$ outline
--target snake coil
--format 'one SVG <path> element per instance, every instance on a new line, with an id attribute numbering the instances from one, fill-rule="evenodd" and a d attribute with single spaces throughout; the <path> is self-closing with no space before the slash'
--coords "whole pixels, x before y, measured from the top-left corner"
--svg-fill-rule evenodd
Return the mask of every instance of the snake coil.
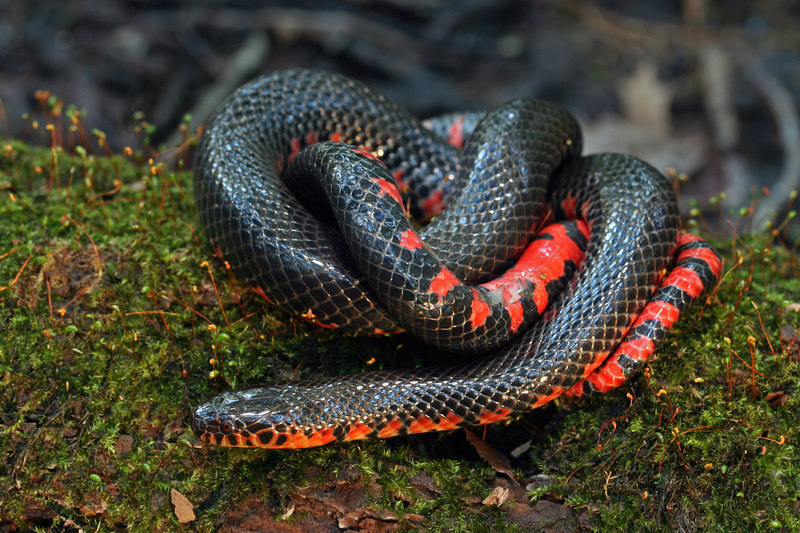
<path id="1" fill-rule="evenodd" d="M 565 111 L 541 100 L 517 100 L 483 117 L 462 152 L 428 129 L 393 102 L 357 82 L 335 74 L 299 69 L 274 73 L 243 86 L 223 103 L 201 137 L 196 168 L 195 195 L 202 225 L 211 241 L 241 278 L 283 308 L 325 324 L 372 332 L 408 331 L 441 349 L 485 355 L 460 365 L 397 371 L 381 371 L 225 393 L 195 409 L 193 424 L 198 435 L 207 442 L 231 446 L 294 448 L 369 437 L 384 437 L 489 423 L 539 406 L 560 395 L 610 390 L 643 365 L 680 315 L 706 288 L 714 285 L 721 269 L 719 257 L 704 241 L 680 232 L 677 203 L 671 183 L 647 163 L 619 153 L 580 157 L 581 135 L 576 121 Z M 406 217 L 407 211 L 421 219 L 436 217 L 419 235 Z M 548 227 L 537 237 L 534 230 L 549 220 L 578 220 Z M 461 135 L 457 123 L 450 128 L 451 141 Z"/>

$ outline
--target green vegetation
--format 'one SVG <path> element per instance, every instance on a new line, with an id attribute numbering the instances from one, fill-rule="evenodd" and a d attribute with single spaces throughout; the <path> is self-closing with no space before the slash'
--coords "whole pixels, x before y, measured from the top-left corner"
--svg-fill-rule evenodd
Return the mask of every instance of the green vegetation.
<path id="1" fill-rule="evenodd" d="M 182 150 L 173 153 L 173 165 L 150 161 L 147 124 L 139 119 L 143 148 L 110 154 L 100 132 L 84 134 L 77 110 L 60 109 L 57 101 L 45 100 L 50 127 L 38 126 L 57 141 L 54 148 L 36 148 L 16 140 L 0 140 L 0 456 L 0 520 L 44 530 L 173 530 L 179 526 L 169 497 L 173 488 L 193 502 L 197 518 L 186 527 L 208 532 L 244 507 L 265 510 L 260 519 L 298 525 L 327 509 L 363 508 L 403 529 L 422 525 L 430 531 L 515 531 L 525 529 L 509 518 L 515 502 L 496 507 L 481 503 L 506 476 L 498 475 L 467 445 L 462 433 L 356 443 L 305 451 L 229 450 L 199 446 L 189 428 L 190 408 L 221 390 L 266 381 L 352 371 L 422 360 L 424 350 L 402 337 L 368 338 L 316 328 L 273 309 L 234 279 L 208 247 L 193 208 L 191 173 L 182 169 Z M 713 239 L 726 261 L 726 276 L 707 304 L 697 306 L 668 339 L 647 375 L 606 396 L 576 401 L 565 400 L 514 423 L 489 427 L 486 442 L 504 452 L 531 438 L 533 447 L 512 463 L 524 500 L 563 503 L 572 511 L 567 524 L 590 524 L 595 530 L 670 531 L 679 528 L 717 530 L 800 530 L 800 466 L 796 460 L 800 429 L 800 342 L 796 339 L 800 307 L 799 257 L 778 244 L 770 231 L 744 236 L 749 210 L 742 211 L 739 227 Z M 97 151 L 61 149 L 71 136 L 87 140 Z M 64 138 L 57 135 L 63 119 L 70 125 Z"/>

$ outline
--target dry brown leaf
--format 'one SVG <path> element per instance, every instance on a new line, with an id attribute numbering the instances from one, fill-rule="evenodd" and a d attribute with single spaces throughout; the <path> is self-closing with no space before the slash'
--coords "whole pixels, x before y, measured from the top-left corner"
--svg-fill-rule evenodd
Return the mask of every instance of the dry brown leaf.
<path id="1" fill-rule="evenodd" d="M 196 517 L 193 510 L 194 506 L 184 495 L 175 489 L 171 489 L 170 494 L 176 517 L 179 523 L 186 523 L 194 521 Z"/>
<path id="2" fill-rule="evenodd" d="M 115 443 L 115 450 L 118 455 L 124 455 L 132 451 L 132 448 L 134 441 L 133 437 L 131 435 L 123 434 L 118 437 Z"/>
<path id="3" fill-rule="evenodd" d="M 497 486 L 492 492 L 492 493 L 483 500 L 481 504 L 489 506 L 491 505 L 499 507 L 503 505 L 508 499 L 511 491 L 507 488 Z"/>
<path id="4" fill-rule="evenodd" d="M 108 502 L 98 493 L 92 493 L 87 495 L 82 503 L 77 508 L 78 512 L 87 517 L 93 517 L 104 516 L 108 509 Z"/>
<path id="5" fill-rule="evenodd" d="M 769 393 L 765 396 L 765 400 L 774 407 L 779 407 L 785 405 L 789 398 L 783 391 L 777 391 Z"/>
<path id="6" fill-rule="evenodd" d="M 507 456 L 501 453 L 479 438 L 471 431 L 465 428 L 464 430 L 468 440 L 482 458 L 496 471 L 504 474 L 514 481 L 516 481 L 512 471 L 511 463 Z"/>

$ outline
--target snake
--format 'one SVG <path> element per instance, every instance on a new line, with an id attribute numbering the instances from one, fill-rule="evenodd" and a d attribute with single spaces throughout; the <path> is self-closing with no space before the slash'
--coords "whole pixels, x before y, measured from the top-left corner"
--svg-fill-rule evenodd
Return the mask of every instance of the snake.
<path id="1" fill-rule="evenodd" d="M 292 68 L 256 78 L 228 97 L 207 123 L 196 150 L 194 193 L 200 221 L 216 253 L 228 263 L 238 278 L 271 303 L 321 325 L 377 334 L 405 331 L 429 344 L 431 353 L 455 352 L 459 361 L 420 368 L 373 371 L 224 392 L 193 410 L 192 423 L 196 435 L 206 443 L 230 447 L 303 448 L 335 442 L 442 431 L 496 422 L 532 410 L 560 396 L 607 392 L 641 370 L 684 311 L 718 282 L 722 264 L 718 253 L 702 239 L 682 231 L 673 183 L 651 165 L 630 155 L 611 153 L 583 156 L 581 130 L 575 117 L 555 104 L 532 98 L 517 99 L 490 112 L 422 123 L 395 102 L 360 82 L 336 73 Z"/>

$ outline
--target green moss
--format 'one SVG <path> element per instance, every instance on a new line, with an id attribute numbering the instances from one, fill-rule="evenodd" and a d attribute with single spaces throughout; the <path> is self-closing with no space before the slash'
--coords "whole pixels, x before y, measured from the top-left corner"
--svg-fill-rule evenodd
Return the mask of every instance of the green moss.
<path id="1" fill-rule="evenodd" d="M 105 156 L 38 148 L 10 140 L 0 141 L 0 399 L 2 413 L 0 490 L 5 494 L 0 519 L 20 525 L 56 529 L 71 521 L 87 530 L 174 530 L 178 525 L 168 498 L 174 488 L 196 504 L 196 530 L 213 531 L 236 505 L 256 497 L 274 511 L 275 519 L 301 524 L 308 511 L 281 518 L 302 491 L 315 486 L 360 488 L 370 508 L 389 510 L 409 530 L 422 523 L 430 531 L 515 531 L 507 506 L 484 506 L 480 502 L 493 491 L 494 472 L 466 445 L 460 433 L 283 452 L 215 449 L 196 445 L 187 418 L 193 406 L 223 389 L 300 375 L 334 374 L 422 361 L 425 350 L 400 337 L 366 338 L 341 332 L 316 329 L 269 307 L 234 280 L 208 249 L 194 213 L 190 173 L 147 162 L 140 154 Z M 788 530 L 799 529 L 800 470 L 795 459 L 800 434 L 797 361 L 789 358 L 778 336 L 781 326 L 798 326 L 798 260 L 764 233 L 746 237 L 725 236 L 715 243 L 726 258 L 727 275 L 708 305 L 694 309 L 665 343 L 649 374 L 606 396 L 567 402 L 508 425 L 489 427 L 486 440 L 501 449 L 532 438 L 532 450 L 513 463 L 521 484 L 544 475 L 548 482 L 528 488 L 531 500 L 565 503 L 596 530 L 666 531 L 680 528 L 768 530 L 778 521 Z"/>

